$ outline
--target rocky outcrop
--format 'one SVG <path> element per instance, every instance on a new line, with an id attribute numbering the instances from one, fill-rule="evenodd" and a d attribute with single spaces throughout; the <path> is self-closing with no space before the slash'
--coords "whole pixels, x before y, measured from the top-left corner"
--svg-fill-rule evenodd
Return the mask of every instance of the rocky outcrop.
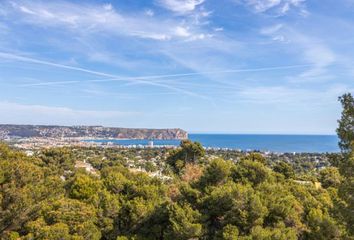
<path id="1" fill-rule="evenodd" d="M 104 139 L 113 138 L 120 139 L 118 138 L 135 139 L 162 139 L 166 140 L 171 139 L 187 139 L 188 135 L 186 131 L 178 128 L 172 129 L 146 129 L 124 128 L 118 128 L 98 126 L 57 126 L 35 125 L 0 125 L 0 139 L 11 138 L 30 138 L 34 137 L 51 138 L 74 138 L 78 137 L 83 138 L 97 138 Z"/>

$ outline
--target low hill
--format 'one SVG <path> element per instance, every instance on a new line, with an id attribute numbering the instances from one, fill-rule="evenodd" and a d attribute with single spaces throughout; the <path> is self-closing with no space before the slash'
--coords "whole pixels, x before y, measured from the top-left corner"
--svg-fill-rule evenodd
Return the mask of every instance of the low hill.
<path id="1" fill-rule="evenodd" d="M 105 139 L 110 138 L 123 139 L 187 139 L 188 135 L 186 131 L 177 128 L 173 129 L 149 129 L 121 128 L 97 126 L 64 126 L 30 125 L 18 125 L 0 124 L 0 139 L 13 138 L 30 138 L 34 137 L 51 138 L 74 138 L 78 137 L 83 138 L 96 138 Z"/>

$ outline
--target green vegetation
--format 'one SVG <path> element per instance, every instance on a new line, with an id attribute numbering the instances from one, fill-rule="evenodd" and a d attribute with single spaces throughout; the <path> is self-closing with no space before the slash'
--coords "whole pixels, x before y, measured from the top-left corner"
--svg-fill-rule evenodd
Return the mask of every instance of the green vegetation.
<path id="1" fill-rule="evenodd" d="M 73 239 L 77 240 L 96 239 L 130 240 L 177 239 L 271 240 L 304 239 L 322 240 L 329 239 L 354 239 L 354 151 L 349 146 L 353 139 L 348 131 L 353 131 L 354 101 L 345 94 L 341 100 L 346 99 L 338 132 L 341 139 L 342 154 L 334 154 L 327 156 L 330 161 L 320 168 L 310 167 L 304 159 L 297 163 L 288 163 L 273 155 L 266 157 L 260 153 L 212 152 L 205 151 L 200 144 L 184 140 L 179 148 L 172 151 L 151 149 L 145 150 L 133 149 L 115 151 L 111 149 L 89 148 L 67 148 L 42 150 L 30 156 L 4 145 L 0 145 L 0 238 L 8 240 L 13 239 L 48 239 L 59 240 Z M 94 167 L 95 171 L 86 170 L 74 165 L 86 160 Z M 139 167 L 147 170 L 146 172 L 138 171 Z M 162 174 L 154 177 L 156 170 Z"/>
<path id="2" fill-rule="evenodd" d="M 338 121 L 339 125 L 337 129 L 337 133 L 340 139 L 339 145 L 344 152 L 347 152 L 351 150 L 354 139 L 354 100 L 353 96 L 349 93 L 345 94 L 339 98 L 340 103 L 341 102 L 343 109 L 341 119 Z"/>

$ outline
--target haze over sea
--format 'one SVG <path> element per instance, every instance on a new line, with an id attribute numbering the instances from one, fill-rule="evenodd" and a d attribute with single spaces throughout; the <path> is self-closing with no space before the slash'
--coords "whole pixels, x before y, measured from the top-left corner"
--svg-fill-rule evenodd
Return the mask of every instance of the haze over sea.
<path id="1" fill-rule="evenodd" d="M 296 152 L 298 153 L 303 152 L 312 153 L 337 152 L 339 151 L 338 144 L 338 138 L 334 135 L 276 135 L 242 134 L 189 134 L 189 139 L 193 141 L 198 141 L 205 147 L 220 148 L 224 148 L 246 150 L 255 150 L 277 152 Z M 150 140 L 139 140 L 132 139 L 128 140 L 95 140 L 95 142 L 112 142 L 121 145 L 147 145 Z M 180 141 L 178 140 L 153 140 L 154 145 L 179 145 Z"/>

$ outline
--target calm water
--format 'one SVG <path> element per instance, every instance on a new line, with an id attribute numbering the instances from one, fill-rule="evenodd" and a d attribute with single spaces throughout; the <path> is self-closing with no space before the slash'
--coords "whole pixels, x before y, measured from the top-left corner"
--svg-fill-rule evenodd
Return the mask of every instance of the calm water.
<path id="1" fill-rule="evenodd" d="M 205 147 L 237 149 L 246 150 L 256 150 L 278 152 L 339 152 L 338 143 L 338 138 L 334 135 L 255 135 L 233 134 L 189 134 L 189 139 L 193 141 L 198 141 Z M 147 145 L 150 140 L 95 140 L 95 142 L 113 142 L 120 145 Z M 176 140 L 153 140 L 154 145 L 179 145 L 180 141 Z"/>

